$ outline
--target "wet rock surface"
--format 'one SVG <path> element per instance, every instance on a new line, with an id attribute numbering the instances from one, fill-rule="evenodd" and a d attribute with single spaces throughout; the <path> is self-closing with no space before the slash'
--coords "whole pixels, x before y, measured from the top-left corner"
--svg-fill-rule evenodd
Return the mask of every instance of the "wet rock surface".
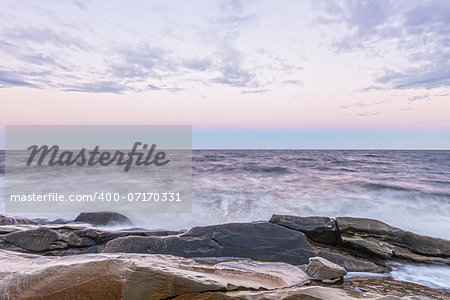
<path id="1" fill-rule="evenodd" d="M 73 221 L 75 222 L 88 223 L 92 225 L 102 226 L 106 226 L 108 225 L 112 226 L 117 225 L 123 225 L 132 226 L 133 224 L 129 218 L 121 214 L 113 212 L 89 212 L 87 213 L 82 213 Z"/>
<path id="2" fill-rule="evenodd" d="M 356 295 L 366 295 L 370 293 L 374 293 L 384 295 L 389 295 L 393 297 L 418 297 L 410 299 L 424 299 L 446 300 L 450 299 L 450 292 L 448 291 L 434 289 L 414 283 L 402 281 L 398 281 L 388 278 L 370 278 L 366 279 L 361 279 L 349 281 L 343 284 L 342 288 Z"/>
<path id="3" fill-rule="evenodd" d="M 389 225 L 377 220 L 363 218 L 341 217 L 337 217 L 336 221 L 343 243 L 355 248 L 377 255 L 387 258 L 395 256 L 397 252 L 403 252 L 402 249 L 406 251 L 417 255 L 433 257 L 439 257 L 446 258 L 450 257 L 450 241 L 442 239 L 420 235 L 406 231 L 400 229 Z M 410 259 L 415 260 L 411 257 Z"/>
<path id="4" fill-rule="evenodd" d="M 68 255 L 88 253 L 97 253 L 102 251 L 104 244 L 111 240 L 129 235 L 138 236 L 161 236 L 179 234 L 182 232 L 174 231 L 151 231 L 147 230 L 143 231 L 129 230 L 107 230 L 99 228 L 88 227 L 81 225 L 49 225 L 45 226 L 29 226 L 11 227 L 13 226 L 0 227 L 0 249 L 14 250 L 20 252 L 33 253 L 47 255 Z"/>
<path id="5" fill-rule="evenodd" d="M 235 223 L 198 227 L 193 228 L 187 232 L 162 230 L 154 231 L 142 228 L 115 230 L 90 226 L 86 224 L 55 224 L 51 221 L 46 225 L 17 224 L 0 226 L 0 248 L 23 252 L 47 255 L 67 255 L 89 253 L 129 253 L 170 254 L 188 258 L 205 257 L 239 257 L 265 261 L 277 261 L 296 265 L 307 264 L 310 257 L 319 256 L 343 267 L 350 272 L 389 272 L 389 262 L 398 260 L 419 263 L 436 262 L 450 264 L 448 252 L 450 242 L 446 240 L 414 234 L 388 225 L 377 220 L 343 217 L 335 220 L 324 217 L 304 217 L 274 215 L 269 222 Z M 5 216 L 5 220 L 14 218 Z M 88 214 L 89 218 L 94 215 Z"/>
<path id="6" fill-rule="evenodd" d="M 130 253 L 143 253 L 168 254 L 186 257 L 237 257 L 248 258 L 265 261 L 278 261 L 293 264 L 303 264 L 308 262 L 309 257 L 315 256 L 315 250 L 307 241 L 303 233 L 295 231 L 267 222 L 258 223 L 234 223 L 214 226 L 196 227 L 179 236 L 172 236 L 160 238 L 154 237 L 135 237 L 131 236 L 114 239 L 106 244 L 104 252 L 113 253 L 125 252 Z"/>
<path id="7" fill-rule="evenodd" d="M 388 299 L 392 300 L 421 299 L 444 299 L 449 294 L 444 291 L 420 289 L 418 285 L 414 285 L 414 289 L 404 291 L 405 286 L 402 282 L 392 281 L 385 281 L 381 284 L 375 281 L 348 283 L 343 285 L 311 286 L 308 274 L 298 267 L 283 263 L 250 261 L 234 261 L 211 264 L 200 263 L 193 260 L 167 255 L 137 254 L 88 254 L 75 256 L 51 257 L 0 250 L 0 299 L 152 299 L 306 299 L 325 300 Z M 384 289 L 374 293 L 372 289 L 381 285 Z"/>
<path id="8" fill-rule="evenodd" d="M 105 254 L 59 257 L 47 257 L 0 250 L 0 299 L 118 299 L 167 299 L 186 294 L 214 291 L 247 290 L 271 290 L 293 286 L 303 285 L 308 281 L 309 277 L 303 270 L 294 266 L 282 263 L 245 262 L 231 262 L 212 265 L 201 264 L 192 260 L 166 255 L 120 254 Z"/>
<path id="9" fill-rule="evenodd" d="M 73 223 L 69 220 L 31 220 L 24 218 L 1 215 L 4 224 L 0 226 L 0 281 L 1 299 L 27 298 L 32 299 L 69 299 L 84 294 L 90 295 L 87 299 L 234 299 L 350 299 L 365 297 L 382 297 L 369 286 L 383 283 L 392 287 L 400 284 L 394 281 L 371 281 L 364 289 L 355 282 L 351 289 L 347 281 L 342 287 L 342 276 L 347 272 L 389 272 L 391 262 L 427 264 L 431 263 L 450 264 L 449 255 L 450 241 L 411 233 L 376 220 L 360 218 L 340 217 L 334 220 L 326 217 L 305 217 L 274 215 L 269 222 L 235 223 L 198 227 L 185 231 L 150 230 L 143 228 L 112 230 L 83 223 Z M 411 297 L 429 297 L 430 293 L 420 294 L 411 285 L 412 293 L 385 292 L 392 299 L 407 299 Z M 82 219 L 103 225 L 106 220 L 117 220 L 116 216 L 110 217 L 87 214 Z M 309 285 L 319 283 L 326 286 L 304 286 L 309 279 Z M 52 280 L 56 282 L 55 288 L 49 287 Z M 303 282 L 295 283 L 300 277 Z M 130 225 L 126 220 L 124 226 Z"/>
<path id="10" fill-rule="evenodd" d="M 274 214 L 271 218 L 269 222 L 270 222 L 295 230 L 300 231 L 304 233 L 312 240 L 321 243 L 336 245 L 339 236 L 335 222 L 331 219 L 327 217 L 305 217 L 285 215 L 278 215 Z"/>

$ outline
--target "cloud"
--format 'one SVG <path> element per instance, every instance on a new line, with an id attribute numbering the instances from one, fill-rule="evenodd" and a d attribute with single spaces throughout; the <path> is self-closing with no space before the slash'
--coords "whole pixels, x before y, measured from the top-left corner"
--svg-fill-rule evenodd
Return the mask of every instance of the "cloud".
<path id="1" fill-rule="evenodd" d="M 86 4 L 89 1 L 83 0 L 85 1 L 77 0 L 72 0 L 71 3 L 75 6 L 82 10 L 86 11 L 88 10 Z"/>
<path id="2" fill-rule="evenodd" d="M 414 101 L 424 99 L 430 98 L 428 97 L 431 95 L 427 94 L 425 95 L 417 95 L 409 98 L 408 100 L 410 101 Z"/>
<path id="3" fill-rule="evenodd" d="M 178 70 L 179 62 L 170 55 L 169 51 L 159 47 L 152 47 L 145 43 L 141 43 L 138 45 L 130 45 L 118 49 L 114 52 L 117 59 L 109 62 L 108 70 L 113 77 L 143 80 L 149 77 L 155 78 L 170 75 Z"/>
<path id="4" fill-rule="evenodd" d="M 372 116 L 376 116 L 381 114 L 380 112 L 376 112 L 374 113 L 358 113 L 354 115 L 364 117 Z"/>
<path id="5" fill-rule="evenodd" d="M 303 82 L 301 80 L 289 79 L 288 80 L 284 80 L 282 83 L 282 84 L 287 85 L 292 85 L 299 86 L 303 85 Z"/>
<path id="6" fill-rule="evenodd" d="M 244 94 L 261 94 L 271 91 L 270 89 L 248 89 L 246 90 L 242 90 L 241 93 Z"/>
<path id="7" fill-rule="evenodd" d="M 243 61 L 244 55 L 237 50 L 230 47 L 226 47 L 224 52 L 221 53 L 220 57 L 219 66 L 216 70 L 221 74 L 217 77 L 212 79 L 212 82 L 226 85 L 234 87 L 258 87 L 259 85 L 256 79 L 256 75 L 243 67 Z"/>
<path id="8" fill-rule="evenodd" d="M 80 83 L 82 84 L 67 85 L 65 90 L 68 91 L 84 92 L 91 93 L 120 93 L 126 91 L 128 88 L 124 85 L 118 82 L 106 81 L 96 81 L 98 82 Z"/>
<path id="9" fill-rule="evenodd" d="M 7 40 L 15 45 L 22 45 L 25 43 L 30 43 L 40 47 L 44 44 L 51 44 L 60 48 L 69 48 L 81 50 L 88 50 L 89 46 L 79 37 L 75 36 L 73 32 L 68 33 L 63 31 L 59 32 L 53 29 L 45 27 L 14 26 L 3 30 L 1 34 L 2 38 Z"/>
<path id="10" fill-rule="evenodd" d="M 28 82 L 16 73 L 14 72 L 3 70 L 0 69 L 0 87 L 4 88 L 7 87 L 35 87 L 35 85 Z"/>
<path id="11" fill-rule="evenodd" d="M 162 90 L 162 88 L 151 84 L 148 84 L 147 87 L 148 90 L 152 90 L 157 91 Z"/>
<path id="12" fill-rule="evenodd" d="M 213 59 L 212 59 L 208 57 L 201 58 L 197 57 L 193 57 L 185 60 L 182 62 L 182 66 L 187 69 L 195 71 L 206 71 L 212 68 L 214 63 L 213 64 Z"/>
<path id="13" fill-rule="evenodd" d="M 30 6 L 26 13 L 21 13 L 20 5 L 10 5 L 10 19 L 4 19 L 0 28 L 0 59 L 7 61 L 8 76 L 3 74 L 2 87 L 29 86 L 34 88 L 67 90 L 91 93 L 105 92 L 120 93 L 127 91 L 165 91 L 174 92 L 187 89 L 212 87 L 219 85 L 237 89 L 245 93 L 261 93 L 286 85 L 299 86 L 303 83 L 298 78 L 298 72 L 302 69 L 295 57 L 285 58 L 275 51 L 266 58 L 245 41 L 247 30 L 254 30 L 262 20 L 262 10 L 243 1 L 223 1 L 212 4 L 208 14 L 198 15 L 195 8 L 181 18 L 179 9 L 171 5 L 160 4 L 150 10 L 155 21 L 152 28 L 142 28 L 141 24 L 148 24 L 147 20 L 125 23 L 130 18 L 122 15 L 116 19 L 96 18 L 99 7 L 86 6 L 84 1 L 73 0 L 68 4 L 60 4 L 49 7 L 45 4 Z M 67 14 L 60 18 L 62 10 Z M 24 22 L 25 18 L 30 18 L 30 22 Z"/>
<path id="14" fill-rule="evenodd" d="M 406 67 L 401 71 L 398 72 L 390 70 L 385 70 L 383 74 L 376 79 L 377 83 L 387 84 L 397 89 L 420 88 L 424 88 L 429 89 L 441 87 L 450 87 L 450 53 L 447 57 L 446 55 L 436 57 L 430 53 L 428 62 L 425 61 L 418 66 L 410 67 Z"/>
<path id="15" fill-rule="evenodd" d="M 177 92 L 183 90 L 183 89 L 176 86 L 169 86 L 165 84 L 163 84 L 159 86 L 152 84 L 148 84 L 146 90 L 159 91 L 164 91 Z"/>
<path id="16" fill-rule="evenodd" d="M 334 49 L 339 52 L 364 51 L 371 56 L 375 53 L 381 57 L 391 44 L 395 45 L 397 52 L 408 61 L 385 69 L 375 77 L 375 82 L 389 88 L 401 89 L 450 87 L 450 17 L 450 2 L 445 0 L 413 1 L 402 3 L 398 1 L 379 1 L 375 0 L 363 1 L 351 0 L 338 2 L 328 1 L 321 3 L 322 14 L 318 21 L 325 24 L 341 23 L 347 27 L 347 33 L 339 40 L 333 44 Z"/>
<path id="17" fill-rule="evenodd" d="M 351 0 L 347 1 L 325 1 L 320 3 L 324 14 L 318 17 L 318 21 L 329 25 L 335 23 L 343 23 L 349 28 L 351 33 L 347 34 L 344 38 L 334 44 L 336 50 L 343 51 L 349 51 L 356 47 L 361 47 L 364 41 L 370 39 L 377 34 L 379 29 L 389 18 L 391 14 L 392 5 L 391 1 L 380 1 L 372 0 L 366 1 Z"/>
<path id="18" fill-rule="evenodd" d="M 340 106 L 339 109 L 345 109 L 353 107 L 367 107 L 382 104 L 387 102 L 387 100 L 380 100 L 382 101 L 368 102 L 357 102 L 353 104 L 350 105 Z"/>

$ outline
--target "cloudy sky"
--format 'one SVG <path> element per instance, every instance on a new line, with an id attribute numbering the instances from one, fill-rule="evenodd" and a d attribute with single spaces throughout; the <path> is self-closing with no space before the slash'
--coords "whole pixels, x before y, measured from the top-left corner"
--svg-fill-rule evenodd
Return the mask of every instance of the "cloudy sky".
<path id="1" fill-rule="evenodd" d="M 193 126 L 193 143 L 195 148 L 409 148 L 450 149 L 450 1 L 159 1 L 0 1 L 0 131 L 3 137 L 4 124 L 189 124 Z"/>

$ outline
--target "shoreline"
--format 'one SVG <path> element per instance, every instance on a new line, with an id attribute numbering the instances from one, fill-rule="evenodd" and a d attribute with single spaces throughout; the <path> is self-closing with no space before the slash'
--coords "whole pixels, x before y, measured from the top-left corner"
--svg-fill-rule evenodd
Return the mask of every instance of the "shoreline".
<path id="1" fill-rule="evenodd" d="M 416 283 L 393 280 L 390 274 L 394 265 L 435 266 L 442 266 L 445 270 L 450 269 L 450 241 L 416 234 L 397 228 L 376 220 L 363 218 L 341 217 L 333 219 L 326 217 L 306 217 L 283 215 L 273 215 L 270 220 L 246 223 L 232 223 L 208 226 L 195 227 L 187 231 L 150 230 L 143 228 L 134 228 L 130 219 L 120 214 L 108 212 L 82 213 L 75 220 L 59 220 L 31 219 L 0 215 L 0 252 L 5 262 L 10 257 L 24 268 L 14 275 L 8 275 L 8 280 L 0 280 L 0 287 L 5 291 L 11 287 L 11 281 L 20 283 L 26 271 L 26 262 L 31 254 L 35 260 L 48 259 L 43 265 L 69 260 L 76 264 L 82 263 L 85 259 L 98 261 L 127 257 L 126 262 L 136 264 L 140 257 L 162 256 L 165 265 L 165 260 L 189 259 L 192 264 L 213 268 L 213 273 L 218 272 L 217 267 L 232 266 L 238 270 L 249 268 L 249 265 L 275 264 L 276 273 L 288 267 L 305 271 L 309 283 L 296 284 L 298 293 L 298 286 L 323 286 L 342 291 L 349 297 L 364 284 L 369 292 L 377 285 L 389 286 L 394 296 L 398 296 L 401 289 L 419 296 Z M 326 283 L 315 280 L 305 269 L 315 260 L 325 261 L 336 268 L 342 268 L 350 276 L 345 277 L 341 274 L 336 282 Z M 450 288 L 438 289 L 427 287 L 427 292 L 448 295 Z M 113 225 L 129 226 L 128 229 L 112 230 L 101 227 Z M 32 284 L 25 284 L 23 292 L 37 288 Z M 386 275 L 386 278 L 378 278 L 366 273 Z M 0 273 L 9 271 L 0 265 Z"/>

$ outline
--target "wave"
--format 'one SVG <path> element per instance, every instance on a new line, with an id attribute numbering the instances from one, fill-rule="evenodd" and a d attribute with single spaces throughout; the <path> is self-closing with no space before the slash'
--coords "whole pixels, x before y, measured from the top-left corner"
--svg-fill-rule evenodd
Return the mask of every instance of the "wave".
<path id="1" fill-rule="evenodd" d="M 272 173 L 283 174 L 292 173 L 292 171 L 290 168 L 278 166 L 261 166 L 257 165 L 259 166 L 246 166 L 242 168 L 243 170 L 256 173 Z"/>
<path id="2" fill-rule="evenodd" d="M 392 184 L 382 183 L 366 183 L 365 182 L 364 187 L 371 190 L 379 190 L 388 189 L 398 191 L 412 191 L 416 192 L 421 191 L 416 189 L 402 186 Z"/>

